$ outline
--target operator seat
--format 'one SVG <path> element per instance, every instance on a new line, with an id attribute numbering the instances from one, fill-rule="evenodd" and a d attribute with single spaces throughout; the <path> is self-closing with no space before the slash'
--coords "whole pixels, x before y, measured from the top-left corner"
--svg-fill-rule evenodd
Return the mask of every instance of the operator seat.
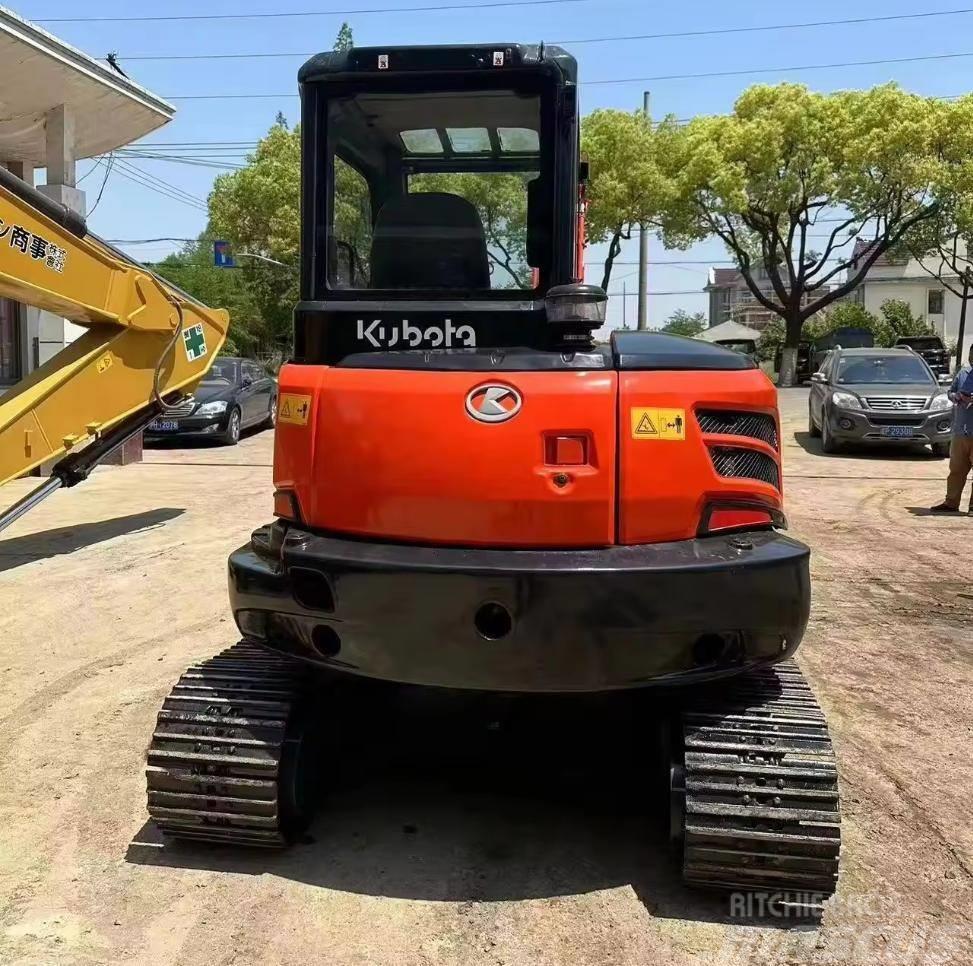
<path id="1" fill-rule="evenodd" d="M 386 202 L 379 211 L 374 225 L 371 252 L 371 287 L 379 289 L 448 289 L 471 290 L 490 288 L 489 264 L 483 224 L 474 205 L 464 198 L 451 193 L 419 192 L 399 196 Z"/>

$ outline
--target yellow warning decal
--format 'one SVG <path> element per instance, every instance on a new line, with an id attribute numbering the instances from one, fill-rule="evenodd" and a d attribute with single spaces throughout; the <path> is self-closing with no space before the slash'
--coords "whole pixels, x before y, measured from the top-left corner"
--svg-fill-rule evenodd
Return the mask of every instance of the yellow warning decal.
<path id="1" fill-rule="evenodd" d="M 686 414 L 684 409 L 673 409 L 632 407 L 630 411 L 632 438 L 638 440 L 660 440 L 685 441 Z"/>
<path id="2" fill-rule="evenodd" d="M 113 365 L 113 359 L 111 353 L 107 353 L 98 359 L 96 365 L 96 369 L 99 374 L 103 373 Z"/>
<path id="3" fill-rule="evenodd" d="M 278 402 L 278 422 L 302 426 L 307 426 L 311 405 L 311 395 L 285 394 L 280 395 Z"/>

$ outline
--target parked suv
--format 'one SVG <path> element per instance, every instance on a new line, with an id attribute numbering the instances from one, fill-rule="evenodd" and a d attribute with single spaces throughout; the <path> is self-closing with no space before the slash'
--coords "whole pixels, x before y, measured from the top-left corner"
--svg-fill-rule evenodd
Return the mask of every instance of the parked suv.
<path id="1" fill-rule="evenodd" d="M 239 441 L 242 430 L 252 426 L 274 426 L 276 414 L 277 383 L 258 363 L 241 358 L 219 357 L 192 396 L 151 422 L 145 430 L 145 438 L 189 437 L 212 438 L 233 446 Z"/>
<path id="2" fill-rule="evenodd" d="M 937 336 L 914 336 L 910 337 L 901 337 L 896 341 L 895 346 L 909 348 L 923 358 L 936 376 L 948 375 L 951 369 L 950 356 L 941 339 Z"/>
<path id="3" fill-rule="evenodd" d="M 870 443 L 893 442 L 931 445 L 933 452 L 940 457 L 948 456 L 951 433 L 952 403 L 925 361 L 908 348 L 882 348 L 832 349 L 812 379 L 809 401 L 809 431 L 812 436 L 820 436 L 825 453 L 835 453 L 844 442 Z"/>

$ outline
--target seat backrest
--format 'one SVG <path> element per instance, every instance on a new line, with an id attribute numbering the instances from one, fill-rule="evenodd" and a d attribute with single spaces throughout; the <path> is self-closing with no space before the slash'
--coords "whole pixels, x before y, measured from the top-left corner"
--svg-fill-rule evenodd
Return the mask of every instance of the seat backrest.
<path id="1" fill-rule="evenodd" d="M 476 209 L 466 198 L 450 193 L 419 192 L 390 199 L 379 211 L 374 226 L 370 259 L 372 288 L 455 289 L 488 289 L 490 285 L 489 265 L 483 224 Z"/>

